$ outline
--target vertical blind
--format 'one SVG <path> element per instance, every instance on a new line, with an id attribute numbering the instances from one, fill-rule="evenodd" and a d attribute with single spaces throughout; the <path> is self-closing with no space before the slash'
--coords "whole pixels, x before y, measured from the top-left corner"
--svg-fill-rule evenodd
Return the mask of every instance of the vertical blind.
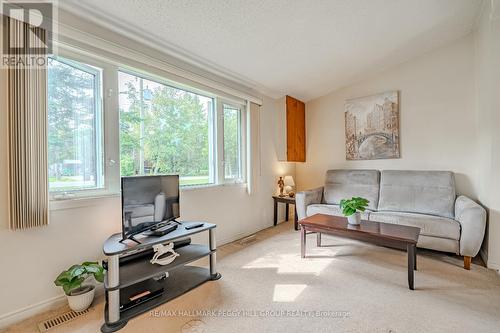
<path id="1" fill-rule="evenodd" d="M 7 68 L 8 128 L 8 139 L 9 207 L 9 226 L 11 230 L 19 230 L 46 225 L 48 224 L 48 183 L 47 160 L 47 72 L 45 66 L 36 68 L 32 65 L 25 66 L 21 62 Z M 32 48 L 42 48 L 47 39 L 47 33 L 39 28 L 35 28 L 23 22 L 3 16 L 3 29 L 7 29 L 8 43 L 18 45 L 29 42 L 30 29 L 43 38 L 30 41 Z M 25 48 L 13 56 L 24 56 L 29 48 Z"/>

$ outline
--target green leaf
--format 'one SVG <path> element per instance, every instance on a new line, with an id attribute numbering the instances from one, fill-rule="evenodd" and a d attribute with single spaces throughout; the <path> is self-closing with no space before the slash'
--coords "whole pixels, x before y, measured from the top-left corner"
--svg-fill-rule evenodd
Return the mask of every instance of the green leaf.
<path id="1" fill-rule="evenodd" d="M 98 282 L 103 283 L 104 281 L 105 273 L 104 275 L 104 270 L 94 273 L 94 277 Z"/>
<path id="2" fill-rule="evenodd" d="M 63 286 L 63 288 L 66 294 L 69 295 L 70 292 L 75 289 L 79 288 L 85 279 L 84 277 L 80 277 L 71 281 L 71 283 L 67 285 Z"/>
<path id="3" fill-rule="evenodd" d="M 100 270 L 98 266 L 89 266 L 85 267 L 85 268 L 88 273 L 93 273 L 91 274 L 98 272 Z"/>
<path id="4" fill-rule="evenodd" d="M 101 266 L 97 263 L 99 262 L 84 262 L 80 265 L 83 266 Z"/>
<path id="5" fill-rule="evenodd" d="M 76 277 L 81 275 L 85 273 L 86 272 L 84 267 L 80 265 L 72 265 L 68 271 L 70 275 L 71 274 L 72 277 Z"/>
<path id="6" fill-rule="evenodd" d="M 70 285 L 69 284 L 65 284 L 62 286 L 64 291 L 66 295 L 69 295 L 71 290 L 70 287 Z"/>
<path id="7" fill-rule="evenodd" d="M 72 278 L 68 271 L 64 271 L 62 272 L 61 272 L 54 282 L 57 285 L 55 286 L 60 286 L 65 283 L 68 283 L 71 279 Z"/>

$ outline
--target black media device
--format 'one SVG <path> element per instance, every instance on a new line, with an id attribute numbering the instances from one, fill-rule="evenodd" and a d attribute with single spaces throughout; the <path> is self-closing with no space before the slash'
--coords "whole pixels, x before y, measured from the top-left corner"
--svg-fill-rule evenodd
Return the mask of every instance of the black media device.
<path id="1" fill-rule="evenodd" d="M 120 311 L 124 311 L 136 306 L 144 303 L 150 300 L 160 296 L 163 294 L 164 290 L 163 288 L 153 291 L 146 290 L 143 292 L 136 295 L 130 296 L 129 301 L 120 305 Z"/>
<path id="2" fill-rule="evenodd" d="M 179 188 L 179 175 L 152 175 L 150 176 L 142 176 L 122 177 L 121 182 L 122 216 L 122 240 L 130 239 L 139 243 L 134 236 L 149 230 L 153 230 L 150 236 L 160 236 L 165 234 L 174 230 L 177 222 L 172 222 L 180 216 L 179 197 L 180 193 Z"/>
<path id="3" fill-rule="evenodd" d="M 174 222 L 162 222 L 155 225 L 148 230 L 143 233 L 144 234 L 148 236 L 158 236 L 156 237 L 162 236 L 173 231 L 177 229 L 178 224 Z"/>

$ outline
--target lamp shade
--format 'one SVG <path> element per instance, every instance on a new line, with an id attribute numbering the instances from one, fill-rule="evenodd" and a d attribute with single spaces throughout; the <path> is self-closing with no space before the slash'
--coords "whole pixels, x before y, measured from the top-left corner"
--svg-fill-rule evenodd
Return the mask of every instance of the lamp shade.
<path id="1" fill-rule="evenodd" d="M 284 179 L 284 185 L 287 186 L 293 186 L 291 187 L 295 186 L 295 184 L 292 176 L 285 176 Z"/>

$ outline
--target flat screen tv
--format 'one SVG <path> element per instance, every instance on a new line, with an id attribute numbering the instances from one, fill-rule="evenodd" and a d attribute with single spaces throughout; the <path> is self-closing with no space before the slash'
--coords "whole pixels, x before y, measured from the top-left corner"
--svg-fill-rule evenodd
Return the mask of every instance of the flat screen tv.
<path id="1" fill-rule="evenodd" d="M 122 177 L 121 182 L 122 212 L 122 233 L 123 239 L 136 235 L 151 228 L 154 225 L 161 222 L 173 220 L 180 216 L 179 197 L 179 175 L 153 175 L 151 176 L 142 176 Z"/>

